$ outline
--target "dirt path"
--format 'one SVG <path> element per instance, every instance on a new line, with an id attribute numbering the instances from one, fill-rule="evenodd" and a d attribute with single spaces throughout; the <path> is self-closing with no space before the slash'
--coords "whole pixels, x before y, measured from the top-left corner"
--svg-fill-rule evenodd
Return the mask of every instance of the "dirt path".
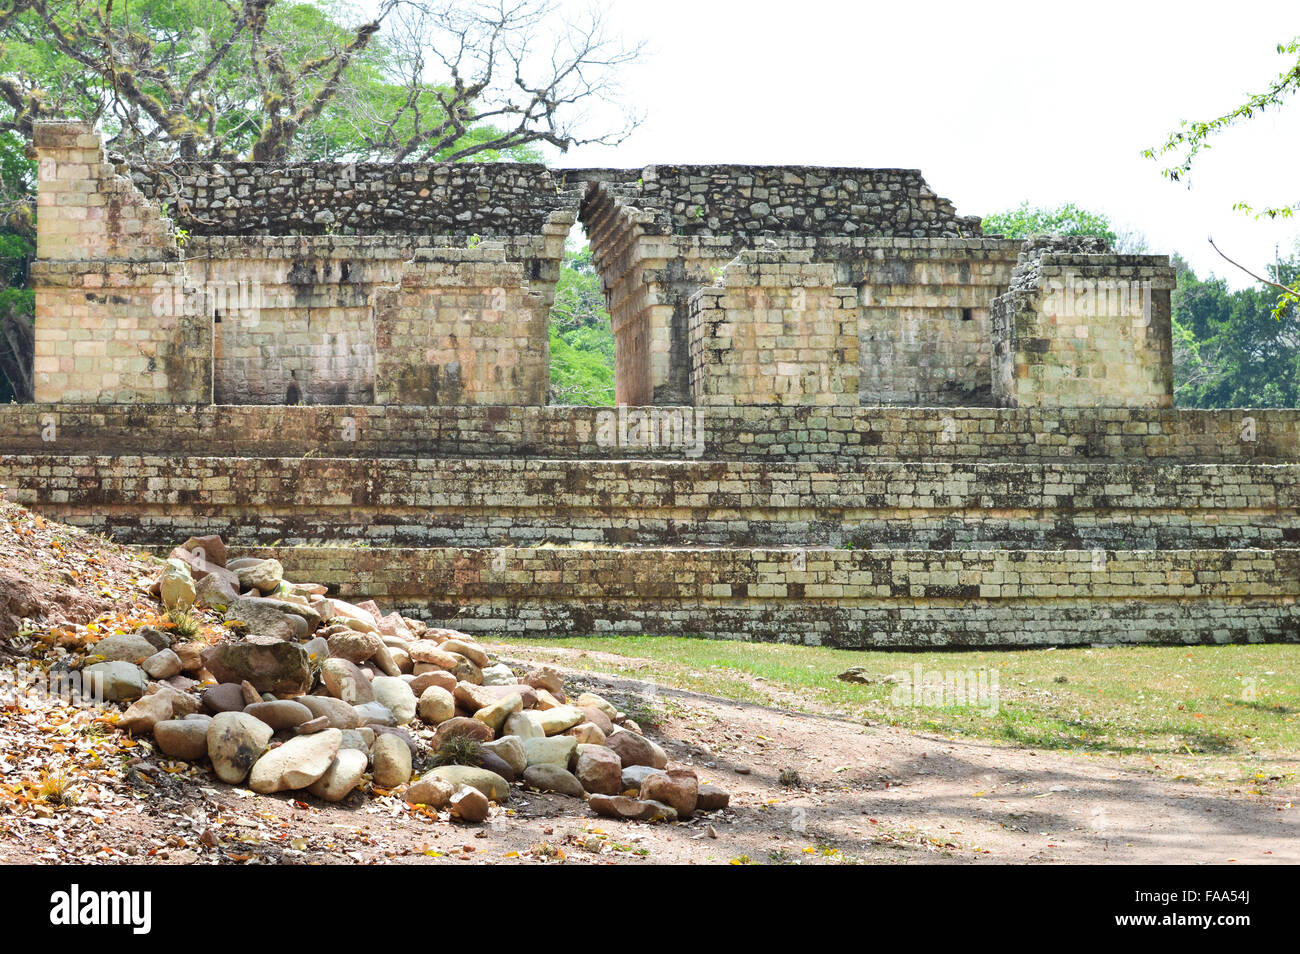
<path id="1" fill-rule="evenodd" d="M 732 791 L 735 817 L 724 832 L 750 859 L 768 861 L 770 855 L 822 844 L 837 849 L 843 861 L 965 861 L 1105 863 L 1300 862 L 1300 824 L 1294 806 L 1300 791 L 1276 791 L 1262 795 L 1226 791 L 1119 766 L 1104 756 L 1075 756 L 925 735 L 889 727 L 868 727 L 838 719 L 785 712 L 568 669 L 569 678 L 614 697 L 654 694 L 668 716 L 658 728 L 672 757 L 698 766 Z M 781 784 L 782 769 L 797 771 L 799 787 Z M 750 767 L 749 775 L 734 774 L 737 765 Z"/>
<path id="2" fill-rule="evenodd" d="M 148 760 L 97 779 L 97 800 L 45 818 L 8 814 L 0 825 L 0 861 L 327 863 L 445 862 L 798 863 L 1300 863 L 1300 832 L 1290 792 L 1259 795 L 1226 792 L 1115 766 L 1101 758 L 1077 757 L 933 737 L 753 706 L 615 677 L 569 670 L 569 685 L 590 687 L 635 709 L 649 697 L 663 720 L 652 730 L 672 756 L 733 792 L 729 810 L 679 825 L 651 826 L 597 819 L 577 800 L 518 792 L 509 807 L 483 826 L 460 826 L 410 809 L 399 797 L 354 795 L 339 806 L 281 796 L 260 796 L 216 782 L 208 772 L 171 774 Z M 798 784 L 783 784 L 782 770 L 798 772 Z M 22 732 L 24 723 L 9 723 L 5 732 Z"/>

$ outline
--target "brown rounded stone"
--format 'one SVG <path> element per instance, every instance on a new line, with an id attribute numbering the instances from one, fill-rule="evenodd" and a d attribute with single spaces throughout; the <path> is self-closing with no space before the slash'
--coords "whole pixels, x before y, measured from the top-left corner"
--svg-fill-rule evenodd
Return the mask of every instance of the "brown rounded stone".
<path id="1" fill-rule="evenodd" d="M 457 681 L 454 675 L 444 670 L 432 670 L 415 676 L 410 683 L 413 692 L 418 699 L 426 689 L 433 685 L 445 690 L 449 693 L 454 693 Z"/>
<path id="2" fill-rule="evenodd" d="M 492 729 L 482 722 L 472 718 L 456 716 L 440 724 L 437 728 L 433 742 L 433 746 L 435 750 L 446 740 L 455 736 L 464 736 L 482 742 L 492 741 L 493 735 Z"/>
<path id="3" fill-rule="evenodd" d="M 639 795 L 642 800 L 663 802 L 674 808 L 680 818 L 689 817 L 696 809 L 698 798 L 698 780 L 693 771 L 682 769 L 671 769 L 665 772 L 650 774 L 643 780 Z"/>
<path id="4" fill-rule="evenodd" d="M 244 711 L 269 725 L 275 730 L 285 730 L 294 728 L 313 719 L 313 712 L 301 703 L 291 700 L 278 700 L 266 702 L 259 702 L 248 705 Z"/>
<path id="5" fill-rule="evenodd" d="M 202 708 L 206 711 L 213 714 L 230 711 L 242 711 L 246 704 L 242 688 L 239 683 L 223 683 L 205 690 L 202 694 L 201 699 Z"/>

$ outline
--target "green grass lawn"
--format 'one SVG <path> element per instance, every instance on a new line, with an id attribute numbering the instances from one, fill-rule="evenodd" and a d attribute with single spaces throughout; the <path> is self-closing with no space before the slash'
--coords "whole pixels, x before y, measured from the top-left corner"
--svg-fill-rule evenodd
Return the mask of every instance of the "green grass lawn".
<path id="1" fill-rule="evenodd" d="M 921 653 L 837 650 L 819 647 L 664 637 L 566 638 L 559 646 L 605 655 L 563 660 L 566 665 L 621 674 L 729 698 L 955 736 L 967 736 L 1040 749 L 1137 757 L 1162 771 L 1250 784 L 1293 783 L 1300 768 L 1300 645 L 1154 647 Z M 936 698 L 932 689 L 913 691 L 914 667 L 920 665 L 923 683 L 936 683 L 952 672 L 983 674 L 986 694 Z M 869 685 L 839 681 L 836 675 L 856 665 L 874 679 Z"/>

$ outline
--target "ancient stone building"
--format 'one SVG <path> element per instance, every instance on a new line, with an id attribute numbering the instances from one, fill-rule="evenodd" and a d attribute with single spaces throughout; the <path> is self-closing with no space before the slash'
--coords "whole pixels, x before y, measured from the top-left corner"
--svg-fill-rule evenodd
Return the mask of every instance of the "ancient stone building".
<path id="1" fill-rule="evenodd" d="M 984 234 L 912 170 L 660 165 L 637 170 L 556 170 L 520 164 L 184 164 L 135 170 L 107 155 L 89 126 L 62 122 L 39 126 L 36 405 L 0 407 L 0 476 L 31 507 L 133 543 L 164 548 L 193 532 L 214 532 L 350 595 L 371 594 L 431 620 L 490 633 L 686 633 L 853 646 L 1297 639 L 1300 415 L 1292 411 L 1190 411 L 1174 409 L 1169 300 L 1175 277 L 1166 257 L 1118 255 L 1092 241 L 1011 241 Z M 576 220 L 587 229 L 614 323 L 618 409 L 547 406 L 549 314 L 567 235 Z"/>

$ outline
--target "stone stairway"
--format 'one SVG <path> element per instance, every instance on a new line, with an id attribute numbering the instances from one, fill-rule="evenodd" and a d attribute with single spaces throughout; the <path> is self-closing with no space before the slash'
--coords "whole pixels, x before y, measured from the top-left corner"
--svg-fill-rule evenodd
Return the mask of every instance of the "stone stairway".
<path id="1" fill-rule="evenodd" d="M 220 532 L 236 550 L 278 556 L 292 577 L 320 580 L 345 597 L 370 596 L 433 622 L 486 633 L 555 635 L 614 632 L 704 635 L 847 646 L 1059 645 L 1101 643 L 1295 640 L 1300 632 L 1300 520 L 1296 412 L 859 408 L 709 409 L 698 444 L 650 442 L 645 429 L 608 434 L 613 412 L 587 408 L 139 407 L 48 406 L 0 408 L 0 478 L 33 510 L 161 552 L 193 533 Z"/>

